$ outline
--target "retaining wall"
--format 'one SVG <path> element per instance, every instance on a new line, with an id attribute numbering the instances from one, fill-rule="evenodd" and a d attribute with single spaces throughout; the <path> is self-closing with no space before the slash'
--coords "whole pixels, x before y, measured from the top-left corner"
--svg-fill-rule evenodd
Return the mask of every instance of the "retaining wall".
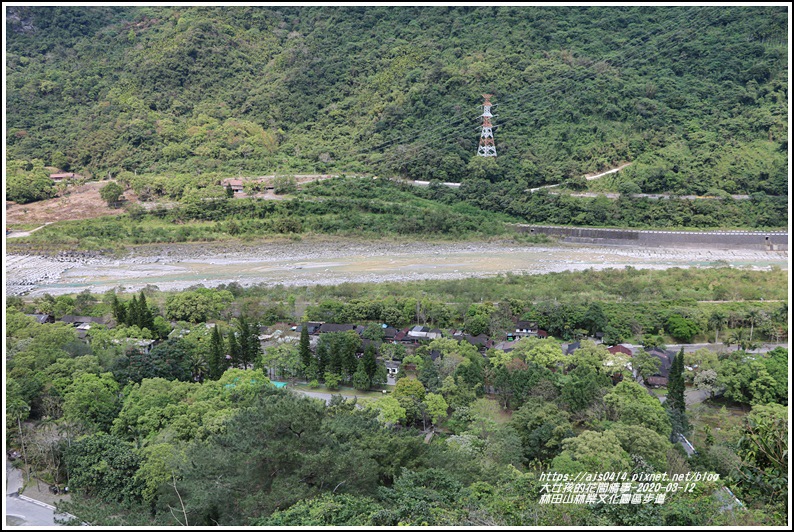
<path id="1" fill-rule="evenodd" d="M 560 238 L 564 242 L 623 246 L 726 249 L 749 249 L 773 251 L 788 251 L 788 232 L 771 231 L 767 232 L 757 231 L 703 231 L 699 232 L 584 228 L 515 224 L 516 231 L 523 233 L 544 234 Z"/>

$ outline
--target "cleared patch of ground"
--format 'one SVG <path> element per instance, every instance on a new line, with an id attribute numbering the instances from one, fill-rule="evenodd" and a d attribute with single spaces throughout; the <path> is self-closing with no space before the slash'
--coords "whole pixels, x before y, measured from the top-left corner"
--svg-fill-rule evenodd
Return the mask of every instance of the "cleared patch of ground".
<path id="1" fill-rule="evenodd" d="M 71 220 L 80 220 L 125 213 L 123 209 L 108 207 L 106 202 L 101 199 L 99 190 L 111 181 L 89 182 L 79 186 L 69 185 L 61 196 L 46 200 L 25 204 L 15 204 L 6 210 L 6 225 L 23 224 L 27 227 L 31 224 L 40 224 Z M 129 189 L 122 194 L 128 203 L 137 203 L 138 199 L 133 190 Z"/>

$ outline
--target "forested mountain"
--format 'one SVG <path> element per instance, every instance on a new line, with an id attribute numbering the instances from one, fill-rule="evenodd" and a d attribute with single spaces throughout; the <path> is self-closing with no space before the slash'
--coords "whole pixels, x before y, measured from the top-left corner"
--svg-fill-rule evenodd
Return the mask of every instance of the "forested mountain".
<path id="1" fill-rule="evenodd" d="M 622 179 L 635 181 L 643 192 L 704 193 L 718 189 L 734 194 L 787 194 L 787 8 L 774 6 L 688 7 L 184 7 L 18 7 L 7 7 L 7 143 L 9 160 L 33 160 L 94 175 L 183 173 L 364 172 L 453 181 L 481 178 L 525 186 L 551 183 L 632 160 Z M 497 161 L 475 157 L 483 93 L 493 93 Z"/>

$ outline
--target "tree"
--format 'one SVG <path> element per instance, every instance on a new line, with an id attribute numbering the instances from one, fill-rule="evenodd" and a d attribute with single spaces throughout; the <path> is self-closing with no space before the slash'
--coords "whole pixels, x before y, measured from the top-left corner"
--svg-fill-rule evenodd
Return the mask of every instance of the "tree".
<path id="1" fill-rule="evenodd" d="M 219 316 L 221 311 L 225 309 L 235 297 L 227 290 L 213 290 L 205 288 L 199 288 L 195 290 L 171 294 L 167 297 L 165 307 L 165 315 L 168 319 L 193 323 L 201 323 Z"/>
<path id="2" fill-rule="evenodd" d="M 610 427 L 609 431 L 614 433 L 620 442 L 624 450 L 633 456 L 638 455 L 653 466 L 656 471 L 665 471 L 667 466 L 667 452 L 672 446 L 665 436 L 643 426 L 633 425 L 627 425 L 618 423 Z"/>
<path id="3" fill-rule="evenodd" d="M 537 398 L 530 398 L 522 407 L 513 414 L 510 423 L 518 433 L 522 442 L 523 455 L 526 463 L 536 460 L 544 461 L 552 458 L 560 451 L 563 440 L 574 435 L 572 426 L 569 421 L 569 414 L 556 405 Z"/>
<path id="4" fill-rule="evenodd" d="M 117 359 L 112 369 L 114 377 L 120 382 L 124 383 L 128 381 L 140 382 L 144 379 L 158 377 L 183 381 L 191 380 L 193 371 L 201 372 L 206 360 L 204 354 L 188 347 L 184 341 L 179 339 L 171 339 L 153 347 L 149 353 L 144 353 L 135 348 L 130 349 L 122 356 Z"/>
<path id="5" fill-rule="evenodd" d="M 237 321 L 237 326 L 239 350 L 239 357 L 238 361 L 241 365 L 242 369 L 247 369 L 249 365 L 257 359 L 261 352 L 258 336 L 255 324 L 251 323 L 245 315 L 241 315 Z"/>
<path id="6" fill-rule="evenodd" d="M 562 399 L 567 403 L 569 411 L 573 413 L 584 413 L 595 400 L 603 396 L 605 392 L 610 389 L 612 384 L 609 378 L 604 373 L 599 373 L 592 368 L 587 366 L 578 366 L 569 373 L 569 379 L 563 386 L 561 391 Z"/>
<path id="7" fill-rule="evenodd" d="M 361 391 L 365 391 L 369 389 L 371 385 L 371 381 L 365 370 L 363 360 L 359 362 L 357 371 L 353 374 L 352 383 L 354 388 Z"/>
<path id="8" fill-rule="evenodd" d="M 307 371 L 312 361 L 312 355 L 310 347 L 310 341 L 308 329 L 308 325 L 305 321 L 302 325 L 299 344 L 299 355 L 305 372 Z"/>
<path id="9" fill-rule="evenodd" d="M 213 329 L 213 330 L 210 342 L 210 352 L 208 362 L 209 378 L 213 380 L 217 380 L 227 368 L 227 364 L 225 354 L 223 338 L 217 323 Z"/>
<path id="10" fill-rule="evenodd" d="M 598 432 L 590 431 L 585 431 L 576 437 L 566 439 L 562 441 L 563 452 L 552 461 L 551 469 L 557 472 L 571 474 L 593 471 L 599 468 L 610 471 L 630 471 L 631 463 L 629 455 L 622 447 L 620 441 L 613 431 Z"/>
<path id="11" fill-rule="evenodd" d="M 780 404 L 771 403 L 766 405 L 755 405 L 746 418 L 742 436 L 739 441 L 737 454 L 743 460 L 739 470 L 742 488 L 749 493 L 756 491 L 773 504 L 784 504 L 788 497 L 788 466 L 789 462 L 788 451 L 788 409 Z"/>
<path id="12" fill-rule="evenodd" d="M 582 323 L 587 330 L 590 336 L 594 336 L 596 332 L 603 332 L 607 326 L 608 322 L 606 315 L 604 314 L 602 306 L 597 302 L 593 302 L 589 306 L 582 320 Z"/>
<path id="13" fill-rule="evenodd" d="M 661 367 L 661 360 L 658 358 L 648 353 L 643 349 L 637 349 L 632 358 L 631 361 L 632 368 L 644 379 L 646 379 L 652 375 L 658 373 Z"/>
<path id="14" fill-rule="evenodd" d="M 754 341 L 753 340 L 753 327 L 755 326 L 755 322 L 760 318 L 762 313 L 759 309 L 753 308 L 747 311 L 747 319 L 750 320 L 750 342 Z"/>
<path id="15" fill-rule="evenodd" d="M 65 461 L 69 476 L 70 488 L 79 493 L 95 497 L 106 502 L 120 502 L 135 503 L 141 500 L 141 485 L 135 475 L 141 462 L 132 445 L 112 435 L 104 434 L 92 434 L 72 444 L 65 452 Z"/>
<path id="16" fill-rule="evenodd" d="M 100 190 L 100 198 L 107 203 L 109 207 L 118 206 L 119 198 L 123 194 L 124 190 L 120 185 L 115 182 L 110 182 L 104 186 Z"/>
<path id="17" fill-rule="evenodd" d="M 128 303 L 126 315 L 127 319 L 127 324 L 132 325 L 138 325 L 141 321 L 141 310 L 137 299 L 134 294 L 132 298 Z"/>
<path id="18" fill-rule="evenodd" d="M 433 425 L 438 425 L 442 420 L 446 418 L 449 407 L 441 394 L 429 393 L 424 398 L 422 409 L 423 415 L 423 423 L 426 429 L 426 421 L 428 417 Z"/>
<path id="19" fill-rule="evenodd" d="M 361 361 L 363 369 L 370 381 L 374 376 L 377 369 L 376 351 L 374 346 L 370 343 L 364 351 Z"/>
<path id="20" fill-rule="evenodd" d="M 238 341 L 236 337 L 236 331 L 230 330 L 228 336 L 228 353 L 231 367 L 238 367 L 240 363 L 241 357 L 241 349 Z"/>
<path id="21" fill-rule="evenodd" d="M 342 381 L 342 376 L 337 373 L 329 372 L 331 371 L 326 371 L 324 375 L 324 380 L 326 387 L 330 390 L 338 390 L 339 386 Z"/>
<path id="22" fill-rule="evenodd" d="M 397 424 L 405 420 L 407 415 L 405 408 L 401 404 L 395 397 L 388 395 L 378 399 L 373 402 L 369 403 L 370 407 L 378 410 L 378 419 L 380 422 L 390 426 Z"/>
<path id="23" fill-rule="evenodd" d="M 613 421 L 619 421 L 627 425 L 639 425 L 644 426 L 666 437 L 670 436 L 672 428 L 670 421 L 664 408 L 658 399 L 650 394 L 644 387 L 633 381 L 625 380 L 615 386 L 609 393 L 604 396 L 604 402 L 610 410 L 610 416 Z"/>
<path id="24" fill-rule="evenodd" d="M 710 397 L 713 398 L 714 394 L 718 387 L 718 375 L 716 371 L 712 369 L 708 369 L 698 373 L 694 379 L 694 384 L 697 389 L 708 390 L 710 393 Z"/>
<path id="25" fill-rule="evenodd" d="M 119 386 L 110 373 L 105 373 L 99 376 L 92 374 L 79 374 L 68 388 L 64 398 L 63 412 L 66 420 L 82 424 L 92 431 L 108 431 L 120 407 L 118 394 Z"/>
<path id="26" fill-rule="evenodd" d="M 28 480 L 30 480 L 30 471 L 28 468 L 28 461 L 22 424 L 22 420 L 27 419 L 30 412 L 30 406 L 18 394 L 8 395 L 6 403 L 6 415 L 7 425 L 9 420 L 16 421 L 22 454 L 26 469 L 28 472 Z M 10 382 L 16 384 L 12 378 L 7 383 L 7 389 Z"/>
<path id="27" fill-rule="evenodd" d="M 421 405 L 425 397 L 426 391 L 421 382 L 415 379 L 404 378 L 397 381 L 393 395 L 392 395 L 406 411 L 406 418 L 409 424 L 419 420 L 421 413 Z"/>
<path id="28" fill-rule="evenodd" d="M 53 182 L 41 161 L 28 162 L 19 160 L 13 160 L 9 157 L 6 161 L 6 173 L 5 177 L 6 195 L 8 200 L 23 204 L 50 198 L 55 195 L 56 189 Z"/>
<path id="29" fill-rule="evenodd" d="M 297 182 L 295 176 L 288 176 L 275 176 L 273 180 L 273 188 L 274 194 L 291 194 L 297 192 Z"/>
<path id="30" fill-rule="evenodd" d="M 136 325 L 141 329 L 149 329 L 150 331 L 154 330 L 154 318 L 153 313 L 149 307 L 144 294 L 141 290 L 137 305 L 138 309 L 137 316 L 137 321 L 131 325 Z"/>
<path id="31" fill-rule="evenodd" d="M 678 433 L 685 435 L 689 433 L 689 425 L 686 414 L 684 372 L 684 349 L 682 347 L 678 354 L 673 359 L 668 380 L 668 392 L 665 406 L 668 412 L 672 427 L 672 431 L 670 437 L 672 442 L 678 441 Z"/>
<path id="32" fill-rule="evenodd" d="M 667 319 L 666 326 L 667 331 L 675 338 L 685 343 L 690 343 L 693 337 L 701 331 L 695 321 L 676 314 L 674 314 Z"/>
<path id="33" fill-rule="evenodd" d="M 264 367 L 267 368 L 274 377 L 280 376 L 293 379 L 301 373 L 302 364 L 300 359 L 299 348 L 293 344 L 289 343 L 283 343 L 267 348 L 264 354 L 258 357 Z"/>
<path id="34" fill-rule="evenodd" d="M 425 387 L 429 392 L 436 392 L 441 386 L 441 379 L 436 365 L 429 357 L 425 357 L 421 366 L 421 369 L 417 375 L 418 379 Z"/>
<path id="35" fill-rule="evenodd" d="M 257 526 L 274 527 L 289 526 L 311 527 L 316 526 L 372 526 L 372 516 L 381 514 L 386 511 L 378 502 L 369 497 L 344 494 L 325 493 L 316 498 L 301 501 L 283 510 L 279 510 L 265 518 L 252 519 L 251 526 Z"/>
<path id="36" fill-rule="evenodd" d="M 519 340 L 515 345 L 512 354 L 520 358 L 528 363 L 533 363 L 539 366 L 555 369 L 566 360 L 559 343 L 551 339 L 542 339 L 534 337 L 526 337 Z"/>
<path id="37" fill-rule="evenodd" d="M 718 337 L 720 328 L 725 326 L 727 323 L 727 316 L 722 312 L 716 309 L 710 316 L 708 321 L 708 325 L 715 330 L 715 344 L 719 342 Z"/>

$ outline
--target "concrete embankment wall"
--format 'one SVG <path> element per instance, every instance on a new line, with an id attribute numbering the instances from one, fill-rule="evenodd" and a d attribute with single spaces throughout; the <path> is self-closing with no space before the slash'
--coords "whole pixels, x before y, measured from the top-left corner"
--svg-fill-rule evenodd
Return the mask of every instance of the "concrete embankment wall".
<path id="1" fill-rule="evenodd" d="M 515 225 L 517 231 L 523 233 L 544 234 L 560 238 L 564 242 L 594 244 L 646 247 L 700 248 L 715 249 L 748 249 L 774 251 L 788 251 L 788 232 L 736 231 L 706 231 L 700 232 L 580 228 L 552 226 L 524 225 Z"/>

